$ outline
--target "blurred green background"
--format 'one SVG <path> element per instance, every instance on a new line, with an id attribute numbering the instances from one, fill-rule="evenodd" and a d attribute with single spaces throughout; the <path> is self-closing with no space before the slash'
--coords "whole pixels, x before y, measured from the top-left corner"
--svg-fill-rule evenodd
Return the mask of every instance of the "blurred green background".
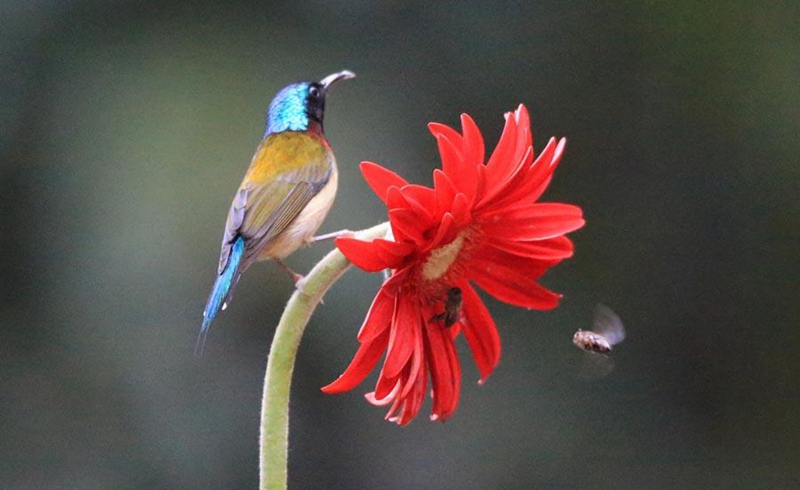
<path id="1" fill-rule="evenodd" d="M 439 159 L 426 122 L 457 124 L 460 112 L 472 114 L 492 148 L 502 128 L 502 114 L 523 101 L 531 111 L 537 151 L 551 135 L 568 137 L 567 153 L 544 200 L 573 202 L 584 208 L 588 226 L 575 234 L 576 257 L 550 272 L 543 282 L 566 296 L 555 312 L 525 311 L 487 300 L 503 338 L 503 361 L 483 387 L 462 341 L 464 385 L 459 411 L 445 424 L 427 422 L 428 409 L 406 429 L 382 421 L 385 411 L 362 400 L 375 378 L 345 395 L 325 396 L 318 390 L 340 374 L 357 348 L 355 335 L 380 279 L 354 270 L 335 286 L 308 326 L 295 372 L 291 416 L 291 488 L 473 489 L 586 488 L 800 488 L 800 24 L 796 2 L 558 2 L 311 2 L 193 3 L 85 0 L 0 2 L 0 230 L 0 488 L 27 489 L 255 488 L 257 480 L 257 432 L 264 365 L 274 326 L 294 286 L 274 264 L 257 265 L 244 276 L 232 306 L 214 323 L 204 357 L 192 356 L 206 296 L 213 282 L 227 207 L 262 133 L 267 103 L 284 84 L 351 68 L 359 78 L 336 86 L 328 101 L 326 131 L 340 163 L 339 199 L 320 232 L 368 227 L 386 216 L 356 169 L 360 160 L 374 160 L 417 182 L 428 184 Z M 597 301 L 616 309 L 628 327 L 628 339 L 615 351 L 615 372 L 599 381 L 580 378 L 582 355 L 570 343 L 575 328 L 588 327 Z M 304 272 L 332 246 L 321 243 L 294 255 L 288 264 Z"/>

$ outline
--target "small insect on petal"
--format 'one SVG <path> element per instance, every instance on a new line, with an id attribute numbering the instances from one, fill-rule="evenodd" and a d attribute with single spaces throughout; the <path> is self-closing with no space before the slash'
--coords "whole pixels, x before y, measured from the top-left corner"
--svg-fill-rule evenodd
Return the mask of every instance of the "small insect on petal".
<path id="1" fill-rule="evenodd" d="M 446 298 L 444 301 L 444 312 L 436 315 L 430 321 L 442 321 L 446 329 L 450 327 L 460 320 L 462 307 L 462 290 L 456 286 L 448 290 Z"/>

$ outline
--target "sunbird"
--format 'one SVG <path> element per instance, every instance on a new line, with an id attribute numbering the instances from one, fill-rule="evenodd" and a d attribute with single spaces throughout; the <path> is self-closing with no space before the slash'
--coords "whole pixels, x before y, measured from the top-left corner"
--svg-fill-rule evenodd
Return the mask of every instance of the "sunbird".
<path id="1" fill-rule="evenodd" d="M 274 260 L 297 280 L 301 277 L 290 271 L 281 261 L 305 243 L 309 242 L 332 206 L 337 188 L 337 170 L 334 155 L 323 131 L 323 120 L 327 91 L 337 81 L 356 77 L 351 71 L 345 70 L 327 76 L 318 82 L 300 82 L 289 85 L 278 92 L 269 105 L 265 133 L 255 152 L 248 169 L 230 207 L 223 235 L 217 277 L 206 304 L 196 352 L 202 352 L 209 327 L 221 309 L 225 309 L 231 300 L 234 288 L 241 274 L 256 260 Z"/>

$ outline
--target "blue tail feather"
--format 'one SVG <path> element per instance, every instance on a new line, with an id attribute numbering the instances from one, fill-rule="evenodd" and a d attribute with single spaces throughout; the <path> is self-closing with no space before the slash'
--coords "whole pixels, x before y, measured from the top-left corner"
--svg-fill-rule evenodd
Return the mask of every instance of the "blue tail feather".
<path id="1" fill-rule="evenodd" d="M 203 314 L 204 317 L 196 345 L 195 350 L 196 355 L 202 354 L 210 325 L 214 320 L 221 309 L 225 307 L 232 296 L 233 289 L 240 276 L 240 265 L 245 249 L 245 243 L 243 237 L 237 237 L 234 243 L 227 263 L 224 270 L 218 276 L 207 301 Z"/>

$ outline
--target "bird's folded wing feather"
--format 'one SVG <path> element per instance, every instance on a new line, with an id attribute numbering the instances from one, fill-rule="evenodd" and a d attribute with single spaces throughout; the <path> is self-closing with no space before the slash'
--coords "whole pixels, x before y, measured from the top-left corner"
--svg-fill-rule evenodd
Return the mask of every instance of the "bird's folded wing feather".
<path id="1" fill-rule="evenodd" d="M 225 230 L 220 257 L 219 272 L 223 272 L 228 260 L 232 244 L 237 236 L 243 236 L 246 241 L 245 255 L 241 269 L 246 268 L 270 242 L 291 224 L 311 200 L 329 180 L 332 168 L 331 164 L 327 158 L 318 161 L 306 163 L 298 168 L 283 172 L 267 183 L 245 181 L 237 193 L 231 206 Z"/>

